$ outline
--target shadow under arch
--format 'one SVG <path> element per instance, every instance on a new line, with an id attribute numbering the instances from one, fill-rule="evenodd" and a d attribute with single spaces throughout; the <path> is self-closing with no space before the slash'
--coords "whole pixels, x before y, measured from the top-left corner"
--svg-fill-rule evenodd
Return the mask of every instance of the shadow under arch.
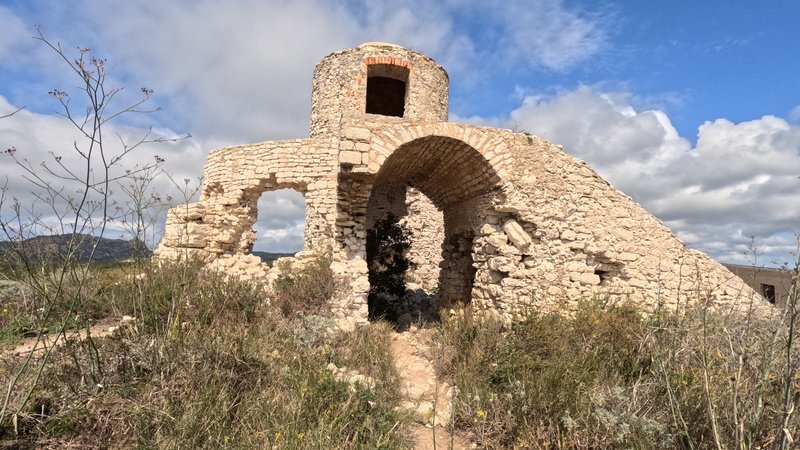
<path id="1" fill-rule="evenodd" d="M 415 293 L 409 293 L 404 300 L 401 294 L 384 285 L 386 277 L 377 276 L 395 262 L 395 270 L 404 270 L 403 255 L 376 255 L 375 239 L 397 239 L 395 230 L 395 236 L 375 235 L 379 229 L 385 233 L 388 221 L 398 221 L 410 213 L 406 206 L 407 195 L 414 195 L 412 189 L 424 194 L 441 213 L 444 239 L 440 239 L 441 259 L 438 282 L 438 305 L 433 305 L 436 314 L 439 307 L 447 307 L 459 303 L 468 304 L 471 300 L 475 274 L 473 240 L 478 229 L 495 215 L 492 201 L 500 188 L 500 178 L 490 163 L 478 150 L 461 140 L 445 136 L 434 135 L 415 139 L 398 147 L 388 156 L 375 177 L 367 204 L 367 234 L 374 242 L 367 242 L 367 259 L 369 268 L 370 290 L 368 301 L 371 319 L 383 317 L 392 322 L 408 321 L 403 315 L 411 314 L 411 320 L 437 319 L 413 308 L 420 306 L 419 296 L 426 293 L 416 293 L 416 301 L 409 301 L 409 296 L 414 297 Z M 416 232 L 424 235 L 436 231 L 424 228 Z M 411 234 L 410 240 L 425 238 Z"/>

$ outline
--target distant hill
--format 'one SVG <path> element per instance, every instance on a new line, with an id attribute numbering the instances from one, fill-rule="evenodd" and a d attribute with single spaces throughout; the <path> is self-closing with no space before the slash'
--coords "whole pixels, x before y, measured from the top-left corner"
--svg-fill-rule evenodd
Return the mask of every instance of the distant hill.
<path id="1" fill-rule="evenodd" d="M 258 251 L 253 251 L 252 254 L 261 258 L 262 262 L 270 262 L 282 257 L 291 257 L 295 255 L 295 253 L 277 253 Z"/>
<path id="2" fill-rule="evenodd" d="M 120 261 L 138 257 L 142 258 L 151 256 L 152 252 L 144 243 L 138 240 L 132 240 L 101 238 L 84 234 L 73 235 L 68 233 L 63 235 L 39 236 L 33 237 L 20 242 L 0 241 L 0 259 L 8 253 L 14 253 L 13 246 L 17 246 L 25 256 L 38 260 L 58 260 L 67 256 L 72 238 L 77 239 L 77 248 L 75 252 L 76 260 L 82 262 L 94 261 L 102 263 Z M 92 250 L 96 242 L 97 246 L 92 256 Z"/>

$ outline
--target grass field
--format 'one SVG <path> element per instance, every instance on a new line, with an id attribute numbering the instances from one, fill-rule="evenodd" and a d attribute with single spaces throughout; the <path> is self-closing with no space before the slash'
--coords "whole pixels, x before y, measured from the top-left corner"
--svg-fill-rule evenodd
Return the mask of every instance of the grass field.
<path id="1" fill-rule="evenodd" d="M 142 261 L 119 266 L 91 267 L 79 289 L 68 281 L 60 297 L 51 294 L 49 281 L 6 276 L 0 287 L 3 315 L 0 325 L 0 338 L 6 347 L 41 328 L 82 327 L 101 317 L 131 315 L 130 325 L 109 336 L 72 342 L 53 351 L 45 364 L 5 354 L 0 371 L 5 387 L 13 382 L 0 434 L 19 448 L 153 448 L 412 449 L 408 431 L 414 417 L 398 408 L 399 382 L 389 343 L 394 329 L 379 321 L 346 332 L 336 329 L 325 302 L 337 287 L 324 259 L 299 273 L 285 274 L 272 289 L 256 284 L 227 280 L 186 264 L 155 269 Z M 442 323 L 430 325 L 431 356 L 440 378 L 457 387 L 453 425 L 479 448 L 778 448 L 796 434 L 798 419 L 792 408 L 800 399 L 792 304 L 785 316 L 769 321 L 724 316 L 703 307 L 644 316 L 633 306 L 601 299 L 585 300 L 574 314 L 541 314 L 534 310 L 513 326 L 468 320 L 468 315 L 446 314 Z M 330 364 L 356 370 L 375 382 L 368 386 L 337 380 L 327 368 Z M 56 274 L 44 272 L 36 276 L 51 279 Z"/>

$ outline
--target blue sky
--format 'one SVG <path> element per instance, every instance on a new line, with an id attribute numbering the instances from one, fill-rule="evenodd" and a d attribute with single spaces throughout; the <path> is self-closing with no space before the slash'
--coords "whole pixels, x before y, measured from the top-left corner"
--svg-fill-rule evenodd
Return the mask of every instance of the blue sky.
<path id="1" fill-rule="evenodd" d="M 159 152 L 177 179 L 199 177 L 207 152 L 222 145 L 307 136 L 311 76 L 315 63 L 330 52 L 369 41 L 395 42 L 433 56 L 449 72 L 451 81 L 451 120 L 526 130 L 562 145 L 567 152 L 587 161 L 612 183 L 661 218 L 681 239 L 723 261 L 744 262 L 750 235 L 763 253 L 758 264 L 781 265 L 798 245 L 794 233 L 800 231 L 800 50 L 800 2 L 692 1 L 652 2 L 632 1 L 486 0 L 401 1 L 339 0 L 276 1 L 142 0 L 114 1 L 0 0 L 0 115 L 23 105 L 27 110 L 0 122 L 0 145 L 45 158 L 45 149 L 61 146 L 70 132 L 53 117 L 53 103 L 46 93 L 56 87 L 67 90 L 73 84 L 52 53 L 32 38 L 36 25 L 66 48 L 88 47 L 109 61 L 110 82 L 136 92 L 141 85 L 156 90 L 154 101 L 165 110 L 116 125 L 131 135 L 149 125 L 164 135 L 192 133 L 192 140 L 142 151 L 142 160 Z M 278 192 L 259 204 L 272 217 L 259 223 L 257 248 L 276 251 L 296 250 L 302 231 L 302 197 Z M 24 189 L 7 160 L 0 159 L 0 170 L 8 173 L 13 189 Z M 159 189 L 170 190 L 170 183 L 160 181 Z"/>
<path id="2" fill-rule="evenodd" d="M 583 84 L 606 83 L 634 93 L 645 100 L 644 106 L 664 107 L 681 135 L 694 140 L 699 125 L 706 121 L 724 117 L 738 123 L 770 114 L 785 117 L 800 103 L 800 91 L 797 80 L 800 73 L 800 33 L 797 25 L 800 20 L 800 1 L 761 2 L 732 1 L 681 1 L 659 2 L 626 1 L 605 3 L 601 8 L 597 2 L 566 2 L 565 5 L 577 8 L 586 7 L 589 15 L 595 14 L 602 31 L 602 43 L 591 57 L 568 67 L 545 70 L 517 65 L 494 71 L 488 85 L 476 92 L 457 78 L 452 80 L 457 115 L 500 115 L 515 107 L 514 88 L 518 86 L 536 92 L 570 88 Z M 479 35 L 485 33 L 477 23 L 469 21 Z"/>

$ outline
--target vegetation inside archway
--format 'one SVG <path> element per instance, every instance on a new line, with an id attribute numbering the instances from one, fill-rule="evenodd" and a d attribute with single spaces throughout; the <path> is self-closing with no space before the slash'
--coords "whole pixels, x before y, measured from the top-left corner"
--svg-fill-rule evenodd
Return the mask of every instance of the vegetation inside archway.
<path id="1" fill-rule="evenodd" d="M 393 213 L 389 213 L 385 218 L 377 220 L 372 228 L 368 230 L 366 247 L 369 272 L 370 290 L 368 295 L 369 319 L 373 320 L 383 318 L 391 322 L 398 322 L 398 313 L 391 305 L 404 296 L 406 289 L 405 274 L 409 267 L 409 263 L 406 254 L 411 245 L 410 234 L 408 230 Z"/>
<path id="2" fill-rule="evenodd" d="M 440 306 L 471 302 L 476 271 L 473 265 L 473 233 L 493 214 L 492 199 L 498 187 L 499 177 L 487 159 L 477 150 L 463 141 L 443 136 L 427 136 L 402 145 L 389 155 L 376 176 L 367 206 L 367 229 L 374 239 L 378 234 L 378 220 L 387 218 L 390 213 L 400 218 L 399 223 L 410 225 L 409 242 L 402 268 L 404 286 L 394 285 L 378 278 L 373 259 L 376 253 L 366 252 L 370 268 L 370 318 L 383 317 L 402 328 L 409 322 L 437 320 Z M 435 270 L 428 270 L 435 260 Z"/>

